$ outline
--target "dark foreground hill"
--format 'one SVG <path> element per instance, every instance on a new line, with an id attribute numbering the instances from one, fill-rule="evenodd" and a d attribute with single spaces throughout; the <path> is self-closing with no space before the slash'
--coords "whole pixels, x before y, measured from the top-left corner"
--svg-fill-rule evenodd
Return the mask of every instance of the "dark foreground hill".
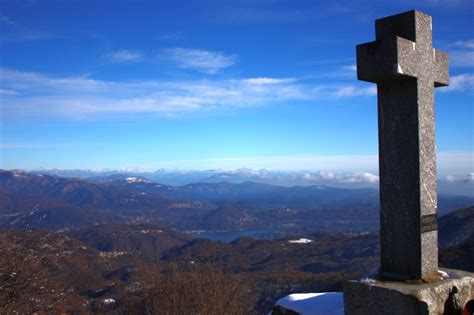
<path id="1" fill-rule="evenodd" d="M 440 251 L 440 265 L 446 267 L 474 272 L 474 240 L 470 239 L 459 245 L 452 246 Z"/>
<path id="2" fill-rule="evenodd" d="M 146 313 L 161 305 L 161 311 L 167 310 L 162 301 L 175 301 L 173 307 L 196 312 L 207 310 L 206 305 L 216 305 L 222 301 L 229 307 L 235 301 L 239 301 L 240 305 L 233 305 L 232 310 L 240 309 L 238 313 L 267 311 L 278 297 L 289 292 L 311 290 L 339 290 L 344 279 L 361 275 L 375 266 L 377 259 L 377 238 L 373 235 L 315 235 L 312 243 L 295 243 L 290 239 L 258 241 L 245 237 L 229 244 L 201 239 L 194 240 L 180 247 L 170 249 L 158 260 L 141 259 L 133 247 L 130 251 L 98 251 L 68 236 L 31 231 L 8 231 L 0 233 L 0 275 L 2 279 L 2 287 L 0 291 L 0 314 L 15 311 L 22 313 L 43 312 L 58 313 L 64 311 L 68 312 L 103 311 Z M 219 306 L 220 312 L 209 311 L 205 313 L 216 314 L 229 310 Z M 117 233 L 119 238 L 126 238 L 127 233 Z"/>
<path id="3" fill-rule="evenodd" d="M 440 253 L 440 265 L 456 269 L 459 269 L 474 272 L 474 207 L 468 207 L 470 208 L 459 209 L 440 218 L 439 223 L 439 242 L 441 250 Z"/>
<path id="4" fill-rule="evenodd" d="M 72 238 L 59 234 L 50 234 L 31 230 L 27 231 L 10 231 L 0 233 L 0 314 L 15 312 L 26 313 L 44 312 L 48 313 L 75 312 L 93 309 L 98 298 L 110 296 L 113 290 L 121 280 L 116 277 L 108 275 L 121 268 L 124 263 L 118 258 L 108 257 Z"/>
<path id="5" fill-rule="evenodd" d="M 445 248 L 451 246 L 456 246 L 466 242 L 474 240 L 474 206 L 465 208 L 454 211 L 440 218 L 439 223 L 439 227 L 440 235 L 439 237 L 440 241 L 439 243 L 440 247 Z"/>
<path id="6" fill-rule="evenodd" d="M 140 259 L 151 260 L 158 260 L 163 252 L 172 248 L 183 245 L 192 239 L 189 235 L 154 225 L 143 225 L 107 224 L 71 231 L 67 234 L 102 252 L 124 252 L 139 255 Z"/>
<path id="7" fill-rule="evenodd" d="M 180 233 L 152 226 L 104 225 L 72 232 L 69 236 L 59 233 L 50 233 L 27 230 L 0 232 L 0 279 L 2 283 L 0 293 L 0 314 L 15 311 L 22 313 L 43 312 L 115 312 L 136 313 L 159 312 L 179 306 L 181 310 L 219 314 L 231 306 L 235 313 L 266 313 L 280 296 L 295 292 L 341 291 L 343 281 L 372 273 L 378 265 L 379 246 L 377 234 L 357 233 L 350 234 L 336 233 L 318 233 L 299 235 L 273 240 L 256 240 L 245 237 L 228 244 L 204 239 L 189 240 Z M 469 269 L 473 266 L 473 241 L 440 250 L 440 264 L 445 267 Z M 75 239 L 71 235 L 81 238 L 86 244 Z M 162 301 L 173 301 L 168 305 Z"/>

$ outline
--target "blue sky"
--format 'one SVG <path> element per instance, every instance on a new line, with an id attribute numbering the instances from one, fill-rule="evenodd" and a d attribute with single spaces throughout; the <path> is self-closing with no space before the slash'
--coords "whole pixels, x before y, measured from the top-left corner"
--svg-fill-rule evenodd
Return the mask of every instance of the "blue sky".
<path id="1" fill-rule="evenodd" d="M 0 167 L 28 169 L 45 168 L 108 168 L 177 169 L 248 168 L 377 171 L 377 122 L 375 85 L 355 80 L 355 45 L 374 40 L 374 19 L 416 8 L 433 16 L 434 46 L 450 54 L 451 87 L 436 90 L 436 124 L 439 173 L 449 175 L 474 174 L 473 106 L 474 98 L 474 5 L 472 0 L 446 1 L 246 1 L 0 1 Z"/>

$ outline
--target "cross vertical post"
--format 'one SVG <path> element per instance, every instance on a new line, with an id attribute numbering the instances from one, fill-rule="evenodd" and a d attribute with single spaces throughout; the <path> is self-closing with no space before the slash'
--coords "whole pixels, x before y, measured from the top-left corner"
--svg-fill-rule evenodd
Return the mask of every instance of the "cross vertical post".
<path id="1" fill-rule="evenodd" d="M 380 200 L 381 277 L 400 279 L 420 279 L 437 272 L 438 268 L 437 199 L 436 176 L 435 124 L 434 115 L 434 87 L 449 85 L 449 70 L 447 54 L 432 47 L 432 26 L 431 17 L 418 11 L 413 10 L 408 12 L 376 20 L 376 41 L 357 46 L 357 75 L 359 80 L 377 83 L 378 105 L 379 152 Z"/>

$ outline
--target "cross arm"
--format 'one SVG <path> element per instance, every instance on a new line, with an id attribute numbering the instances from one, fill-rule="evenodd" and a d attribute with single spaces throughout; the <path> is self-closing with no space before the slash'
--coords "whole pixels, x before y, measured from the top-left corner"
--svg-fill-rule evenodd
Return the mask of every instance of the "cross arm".
<path id="1" fill-rule="evenodd" d="M 445 86 L 449 84 L 448 58 L 447 54 L 436 49 L 429 49 L 417 47 L 417 43 L 408 39 L 399 36 L 395 36 L 391 38 L 386 38 L 363 44 L 357 45 L 356 49 L 357 57 L 357 75 L 359 80 L 377 83 L 403 80 L 409 78 L 418 78 L 423 77 L 427 78 L 433 82 L 435 86 Z"/>
<path id="2" fill-rule="evenodd" d="M 376 83 L 382 82 L 393 78 L 396 73 L 393 68 L 396 63 L 396 56 L 393 52 L 395 48 L 392 41 L 388 42 L 384 40 L 377 40 L 372 42 L 361 44 L 356 46 L 357 66 L 357 76 L 359 80 L 361 80 Z"/>
<path id="3" fill-rule="evenodd" d="M 449 84 L 449 72 L 448 57 L 447 53 L 441 51 L 433 48 L 426 50 L 423 49 L 419 51 L 416 43 L 405 38 L 397 37 L 397 51 L 398 73 L 412 77 L 421 77 L 423 76 L 428 78 L 433 82 L 435 87 L 446 86 Z"/>
<path id="4" fill-rule="evenodd" d="M 375 83 L 398 80 L 402 80 L 407 76 L 416 77 L 418 73 L 416 59 L 417 59 L 415 47 L 415 43 L 407 39 L 397 36 L 392 37 L 356 46 L 357 54 L 357 71 L 358 79 Z"/>
<path id="5" fill-rule="evenodd" d="M 445 52 L 441 51 L 437 49 L 434 49 L 435 64 L 434 75 L 434 83 L 435 87 L 440 87 L 449 85 L 449 61 L 448 54 Z"/>

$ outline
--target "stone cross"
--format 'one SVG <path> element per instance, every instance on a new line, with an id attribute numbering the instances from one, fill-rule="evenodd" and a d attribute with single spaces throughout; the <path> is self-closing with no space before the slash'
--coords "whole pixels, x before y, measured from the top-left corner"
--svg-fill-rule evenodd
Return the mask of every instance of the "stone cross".
<path id="1" fill-rule="evenodd" d="M 436 273 L 438 268 L 437 202 L 434 109 L 434 87 L 449 85 L 448 54 L 432 48 L 432 17 L 418 11 L 410 11 L 376 20 L 376 41 L 357 46 L 357 75 L 359 80 L 377 83 L 378 103 L 380 199 L 381 277 L 396 279 L 420 279 Z"/>

